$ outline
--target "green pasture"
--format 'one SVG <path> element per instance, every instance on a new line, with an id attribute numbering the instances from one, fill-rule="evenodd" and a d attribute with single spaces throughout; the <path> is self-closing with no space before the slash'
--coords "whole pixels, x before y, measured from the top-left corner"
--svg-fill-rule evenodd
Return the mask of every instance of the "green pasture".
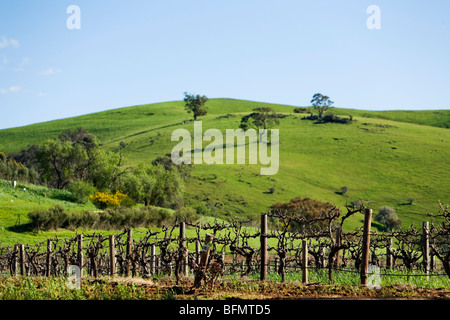
<path id="1" fill-rule="evenodd" d="M 270 176 L 260 175 L 261 165 L 239 164 L 195 164 L 185 188 L 185 206 L 206 206 L 210 217 L 227 220 L 233 218 L 249 218 L 258 224 L 260 214 L 267 211 L 271 205 L 277 202 L 286 202 L 295 197 L 308 197 L 333 203 L 345 212 L 345 205 L 359 198 L 376 213 L 381 206 L 394 207 L 405 228 L 413 224 L 419 227 L 424 220 L 429 220 L 425 213 L 438 213 L 438 201 L 450 205 L 450 179 L 449 170 L 450 148 L 450 132 L 446 127 L 450 122 L 450 110 L 424 111 L 368 111 L 332 108 L 334 113 L 344 116 L 352 115 L 355 121 L 351 124 L 321 123 L 301 119 L 307 114 L 297 114 L 292 111 L 296 107 L 233 99 L 212 99 L 207 102 L 208 115 L 200 118 L 204 131 L 211 128 L 219 129 L 225 137 L 226 129 L 237 129 L 243 115 L 250 113 L 256 107 L 269 106 L 286 117 L 280 119 L 279 169 L 277 174 Z M 193 133 L 192 114 L 185 113 L 183 100 L 122 108 L 22 127 L 0 130 L 0 152 L 14 152 L 33 144 L 40 144 L 67 129 L 86 128 L 101 140 L 105 148 L 114 150 L 123 140 L 127 145 L 124 151 L 129 165 L 135 165 L 143 162 L 149 164 L 157 157 L 169 153 L 178 142 L 171 141 L 171 134 L 176 129 L 184 128 Z M 64 192 L 31 185 L 13 189 L 8 182 L 1 182 L 0 187 L 0 243 L 5 244 L 20 242 L 35 242 L 50 236 L 69 236 L 82 231 L 58 230 L 37 233 L 27 228 L 27 213 L 39 208 L 46 208 L 62 202 L 68 210 L 94 210 L 93 204 L 79 205 L 64 200 Z M 358 214 L 348 220 L 344 226 L 345 230 L 352 230 L 362 225 L 363 216 Z M 339 193 L 344 185 L 349 191 L 345 194 Z M 374 223 L 373 228 L 382 230 L 380 225 Z M 211 142 L 203 141 L 203 148 Z"/>

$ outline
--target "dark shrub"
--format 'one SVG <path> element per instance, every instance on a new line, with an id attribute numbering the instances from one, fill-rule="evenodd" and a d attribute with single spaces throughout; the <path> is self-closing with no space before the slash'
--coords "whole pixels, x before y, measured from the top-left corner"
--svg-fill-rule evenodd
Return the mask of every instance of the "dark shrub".
<path id="1" fill-rule="evenodd" d="M 271 206 L 271 209 L 276 212 L 279 212 L 288 216 L 296 217 L 301 218 L 305 218 L 307 222 L 317 218 L 322 217 L 326 214 L 334 210 L 337 210 L 333 204 L 312 199 L 308 198 L 302 198 L 298 197 L 293 199 L 286 203 L 277 203 Z M 327 222 L 323 220 L 317 222 L 309 227 L 315 230 L 319 230 L 327 226 Z M 297 222 L 290 226 L 295 230 L 301 231 L 305 225 L 304 223 L 297 223 Z"/>
<path id="2" fill-rule="evenodd" d="M 168 224 L 174 221 L 175 217 L 169 210 L 161 208 L 154 207 L 130 208 L 121 206 L 100 211 L 66 212 L 62 206 L 58 205 L 46 210 L 38 210 L 28 214 L 34 230 L 45 230 L 61 228 L 75 229 L 80 227 L 88 229 L 96 228 L 101 229 L 120 229 L 126 227 L 140 227 L 161 226 L 164 224 Z"/>
<path id="3" fill-rule="evenodd" d="M 388 230 L 392 230 L 396 229 L 400 227 L 402 222 L 397 216 L 396 212 L 393 208 L 386 206 L 384 206 L 379 209 L 379 213 L 375 216 L 375 221 L 379 222 L 385 226 Z"/>
<path id="4" fill-rule="evenodd" d="M 67 189 L 72 193 L 74 203 L 75 202 L 84 204 L 89 201 L 89 197 L 90 195 L 94 195 L 96 193 L 96 189 L 92 184 L 85 182 L 81 180 L 72 180 L 68 185 Z"/>
<path id="5" fill-rule="evenodd" d="M 294 108 L 294 113 L 306 113 L 308 112 L 307 108 L 301 107 L 296 107 L 298 108 Z"/>
<path id="6" fill-rule="evenodd" d="M 181 207 L 175 212 L 174 217 L 176 219 L 179 221 L 194 221 L 198 219 L 200 217 L 199 216 L 194 208 L 186 207 Z"/>
<path id="7" fill-rule="evenodd" d="M 34 211 L 29 213 L 28 216 L 34 229 L 40 231 L 38 230 L 56 229 L 60 227 L 64 227 L 67 224 L 68 218 L 67 214 L 64 212 L 65 208 L 61 205 L 57 205 L 49 209 L 41 211 L 41 210 Z"/>
<path id="8" fill-rule="evenodd" d="M 350 115 L 348 118 L 340 117 L 332 113 L 325 114 L 321 119 L 318 115 L 315 115 L 311 113 L 309 116 L 306 116 L 301 119 L 306 120 L 315 120 L 317 124 L 318 123 L 334 123 L 349 124 L 353 122 L 353 117 Z"/>

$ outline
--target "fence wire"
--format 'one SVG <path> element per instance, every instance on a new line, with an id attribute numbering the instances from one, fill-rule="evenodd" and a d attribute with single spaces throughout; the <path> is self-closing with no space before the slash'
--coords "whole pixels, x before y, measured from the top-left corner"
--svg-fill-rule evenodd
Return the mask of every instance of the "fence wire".
<path id="1" fill-rule="evenodd" d="M 163 226 L 160 230 L 134 230 L 134 239 L 129 228 L 111 235 L 115 238 L 112 245 L 110 236 L 98 233 L 86 234 L 78 234 L 74 237 L 62 239 L 57 237 L 32 245 L 17 244 L 13 246 L 0 247 L 0 274 L 34 276 L 65 276 L 69 265 L 78 265 L 89 275 L 93 277 L 111 275 L 149 277 L 162 274 L 173 275 L 181 272 L 187 274 L 192 263 L 198 261 L 202 246 L 202 240 L 205 233 L 209 232 L 215 236 L 211 248 L 211 260 L 223 260 L 226 271 L 248 276 L 265 266 L 281 274 L 293 269 L 301 271 L 303 263 L 301 256 L 303 239 L 308 242 L 308 269 L 338 271 L 352 273 L 360 273 L 362 254 L 361 249 L 362 229 L 349 232 L 344 232 L 331 222 L 336 221 L 338 216 L 328 216 L 330 228 L 326 231 L 315 229 L 295 231 L 287 227 L 292 221 L 282 220 L 288 218 L 272 215 L 272 219 L 280 219 L 284 224 L 279 224 L 269 231 L 264 232 L 259 228 L 249 227 L 246 221 L 219 222 L 199 224 L 185 222 L 195 236 L 179 235 L 180 225 Z M 370 247 L 370 264 L 383 268 L 389 258 L 393 267 L 389 270 L 403 269 L 409 272 L 424 270 L 424 259 L 430 259 L 432 268 L 428 267 L 428 272 L 417 274 L 381 273 L 380 275 L 388 277 L 440 277 L 448 273 L 438 273 L 438 262 L 431 262 L 434 256 L 447 254 L 450 236 L 447 229 L 434 227 L 427 230 L 426 234 L 412 227 L 408 229 L 382 234 L 371 232 Z M 255 242 L 264 235 L 270 242 L 268 249 L 272 260 L 266 264 L 261 264 L 261 249 Z M 423 248 L 426 238 L 434 244 L 430 253 L 432 258 L 427 258 L 424 254 Z M 338 252 L 340 260 L 339 266 L 335 265 Z M 229 259 L 224 259 L 224 251 Z M 330 262 L 334 267 L 329 268 Z"/>

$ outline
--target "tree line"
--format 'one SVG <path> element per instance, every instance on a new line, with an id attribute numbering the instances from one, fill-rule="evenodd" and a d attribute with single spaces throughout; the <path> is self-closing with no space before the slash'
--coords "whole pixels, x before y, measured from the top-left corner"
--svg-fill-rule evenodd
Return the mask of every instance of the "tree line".
<path id="1" fill-rule="evenodd" d="M 333 108 L 334 101 L 331 100 L 329 96 L 319 93 L 315 93 L 312 98 L 311 103 L 312 109 L 308 109 L 304 107 L 298 107 L 293 109 L 294 113 L 309 113 L 309 116 L 305 116 L 303 120 L 313 120 L 319 123 L 335 123 L 348 124 L 352 122 L 354 118 L 350 115 L 349 117 L 340 117 L 331 112 L 326 112 Z M 240 129 L 247 130 L 251 128 L 258 130 L 263 130 L 261 136 L 268 128 L 279 124 L 279 119 L 284 115 L 278 114 L 270 107 L 260 107 L 253 109 L 252 113 L 244 116 L 241 120 Z M 205 95 L 196 95 L 184 92 L 185 110 L 189 113 L 193 113 L 194 121 L 196 121 L 199 116 L 207 115 L 206 103 L 208 99 Z M 312 110 L 318 111 L 316 116 Z"/>
<path id="2" fill-rule="evenodd" d="M 69 129 L 64 131 L 56 138 L 46 140 L 42 145 L 32 145 L 18 152 L 9 154 L 0 153 L 0 178 L 44 185 L 51 188 L 70 190 L 76 202 L 84 203 L 88 201 L 89 197 L 99 192 L 110 194 L 121 192 L 127 196 L 126 204 L 131 206 L 136 203 L 171 208 L 177 208 L 183 206 L 183 199 L 182 195 L 184 183 L 189 174 L 189 167 L 185 165 L 175 166 L 167 155 L 159 157 L 150 164 L 128 165 L 123 151 L 127 145 L 122 141 L 114 151 L 106 151 L 97 137 L 81 127 L 73 131 Z"/>

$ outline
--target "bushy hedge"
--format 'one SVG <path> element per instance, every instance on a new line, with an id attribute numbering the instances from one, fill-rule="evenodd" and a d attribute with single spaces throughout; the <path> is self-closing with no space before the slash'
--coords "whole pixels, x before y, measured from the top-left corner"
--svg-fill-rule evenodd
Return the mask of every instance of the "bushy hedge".
<path id="1" fill-rule="evenodd" d="M 90 183 L 80 180 L 76 180 L 76 179 L 71 181 L 68 185 L 67 190 L 72 193 L 73 202 L 84 204 L 88 202 L 90 198 L 90 196 L 96 193 L 97 191 L 95 187 Z"/>
<path id="2" fill-rule="evenodd" d="M 170 210 L 154 207 L 131 208 L 123 207 L 110 208 L 100 211 L 67 212 L 63 206 L 57 205 L 46 210 L 39 210 L 31 212 L 28 215 L 34 230 L 46 230 L 64 228 L 73 230 L 79 227 L 89 229 L 118 229 L 126 227 L 142 227 L 159 226 L 170 223 L 178 216 Z"/>
<path id="3" fill-rule="evenodd" d="M 11 158 L 7 158 L 6 154 L 4 152 L 0 152 L 0 179 L 5 179 L 5 180 L 25 182 L 35 183 L 39 181 L 39 175 L 36 170 L 27 168 L 27 167 Z"/>
<path id="4" fill-rule="evenodd" d="M 387 230 L 393 230 L 401 227 L 402 222 L 398 217 L 394 209 L 390 207 L 386 206 L 382 206 L 379 210 L 379 212 L 375 217 L 374 219 L 384 225 Z"/>
<path id="5" fill-rule="evenodd" d="M 304 218 L 308 221 L 313 221 L 318 218 L 322 217 L 326 213 L 336 210 L 336 206 L 330 203 L 308 198 L 296 197 L 285 203 L 280 202 L 272 205 L 271 207 L 271 211 L 279 212 L 288 216 L 300 218 Z M 315 223 L 309 226 L 312 230 L 322 230 L 328 226 L 328 222 L 325 220 L 320 220 Z M 294 222 L 289 226 L 294 230 L 302 231 L 307 224 L 308 223 Z"/>
<path id="6" fill-rule="evenodd" d="M 301 119 L 306 120 L 314 120 L 318 123 L 334 123 L 349 124 L 353 122 L 353 118 L 351 115 L 347 118 L 338 116 L 332 113 L 326 114 L 322 117 L 320 117 L 311 113 L 309 116 L 306 116 Z"/>
<path id="7" fill-rule="evenodd" d="M 89 198 L 98 208 L 103 209 L 116 207 L 120 206 L 123 201 L 127 198 L 127 195 L 119 191 L 115 191 L 117 192 L 113 194 L 106 192 L 98 192 L 94 195 L 89 196 Z"/>

